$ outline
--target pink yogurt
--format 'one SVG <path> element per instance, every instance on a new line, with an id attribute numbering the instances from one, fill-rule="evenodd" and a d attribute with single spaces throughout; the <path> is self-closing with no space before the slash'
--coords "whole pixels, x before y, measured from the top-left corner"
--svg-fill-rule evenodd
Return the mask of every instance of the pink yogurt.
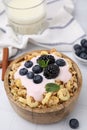
<path id="1" fill-rule="evenodd" d="M 59 79 L 60 80 L 64 82 L 65 83 L 70 80 L 72 75 L 71 74 L 69 71 L 69 66 L 67 62 L 68 61 L 64 61 L 66 62 L 66 65 L 62 67 L 60 67 L 60 72 L 58 76 L 59 77 L 57 77 L 54 79 L 46 79 L 43 75 L 43 73 L 41 73 L 39 74 L 43 77 L 43 81 L 41 83 L 37 84 L 34 83 L 32 79 L 28 79 L 26 76 L 22 76 L 19 74 L 19 70 L 22 68 L 24 68 L 24 65 L 25 61 L 24 61 L 15 73 L 14 78 L 16 79 L 20 79 L 22 84 L 27 90 L 27 94 L 28 96 L 32 96 L 36 101 L 41 101 L 43 99 L 43 95 L 45 91 L 45 85 L 48 83 L 55 83 L 55 80 Z M 37 60 L 39 56 L 35 57 L 30 60 L 33 62 L 33 66 L 30 68 L 26 68 L 29 70 L 27 71 L 32 71 L 32 67 L 37 64 L 36 60 Z M 58 59 L 61 58 L 56 56 L 56 55 L 52 55 L 56 58 L 54 59 Z"/>

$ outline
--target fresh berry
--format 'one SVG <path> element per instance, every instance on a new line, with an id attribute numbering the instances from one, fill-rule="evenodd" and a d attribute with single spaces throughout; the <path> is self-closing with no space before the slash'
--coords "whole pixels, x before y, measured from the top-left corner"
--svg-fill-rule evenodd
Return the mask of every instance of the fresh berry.
<path id="1" fill-rule="evenodd" d="M 55 63 L 55 60 L 54 56 L 50 55 L 47 56 L 47 57 L 49 60 L 48 64 L 52 64 Z"/>
<path id="2" fill-rule="evenodd" d="M 43 77 L 40 75 L 35 75 L 33 79 L 33 82 L 37 84 L 41 83 L 43 81 Z"/>
<path id="3" fill-rule="evenodd" d="M 26 61 L 24 65 L 26 68 L 29 68 L 33 66 L 33 62 L 31 61 Z"/>
<path id="4" fill-rule="evenodd" d="M 87 40 L 86 39 L 82 39 L 80 43 L 81 43 L 81 45 L 77 44 L 74 46 L 75 54 L 79 57 L 83 59 L 87 60 Z"/>
<path id="5" fill-rule="evenodd" d="M 27 74 L 27 78 L 29 79 L 33 79 L 34 75 L 35 74 L 31 71 L 30 70 Z"/>
<path id="6" fill-rule="evenodd" d="M 23 76 L 27 74 L 28 72 L 29 71 L 25 68 L 23 68 L 19 70 L 19 74 Z"/>
<path id="7" fill-rule="evenodd" d="M 87 54 L 84 52 L 82 52 L 79 57 L 83 59 L 86 59 L 87 61 Z"/>
<path id="8" fill-rule="evenodd" d="M 84 46 L 87 41 L 86 39 L 82 39 L 81 42 L 81 44 L 84 48 Z"/>
<path id="9" fill-rule="evenodd" d="M 37 74 L 42 72 L 43 71 L 42 67 L 38 66 L 40 65 L 35 65 L 32 69 L 33 72 Z"/>
<path id="10" fill-rule="evenodd" d="M 87 49 L 86 47 L 85 52 L 87 55 Z"/>
<path id="11" fill-rule="evenodd" d="M 48 60 L 48 64 L 52 64 L 55 63 L 55 59 L 54 56 L 50 55 L 44 55 L 40 56 L 37 60 L 37 62 L 40 60 L 44 60 L 46 63 Z"/>
<path id="12" fill-rule="evenodd" d="M 66 62 L 62 59 L 58 59 L 57 61 L 56 59 L 56 64 L 59 66 L 65 66 L 66 64 Z"/>
<path id="13" fill-rule="evenodd" d="M 84 45 L 85 48 L 87 48 L 87 40 Z"/>
<path id="14" fill-rule="evenodd" d="M 77 119 L 71 119 L 69 122 L 69 126 L 74 129 L 78 128 L 79 127 L 79 123 Z"/>
<path id="15" fill-rule="evenodd" d="M 79 56 L 81 52 L 81 49 L 77 49 L 75 52 L 76 55 Z"/>
<path id="16" fill-rule="evenodd" d="M 81 52 L 86 52 L 87 51 L 86 48 L 82 47 L 81 48 Z"/>
<path id="17" fill-rule="evenodd" d="M 41 56 L 37 59 L 37 63 L 42 60 L 44 60 L 46 63 L 48 60 L 47 55 L 43 55 Z"/>
<path id="18" fill-rule="evenodd" d="M 79 44 L 75 44 L 77 45 L 74 45 L 74 50 L 81 49 L 81 46 Z"/>
<path id="19" fill-rule="evenodd" d="M 51 64 L 47 66 L 44 70 L 44 76 L 48 79 L 56 78 L 58 75 L 60 71 L 59 66 L 58 66 L 54 64 Z"/>

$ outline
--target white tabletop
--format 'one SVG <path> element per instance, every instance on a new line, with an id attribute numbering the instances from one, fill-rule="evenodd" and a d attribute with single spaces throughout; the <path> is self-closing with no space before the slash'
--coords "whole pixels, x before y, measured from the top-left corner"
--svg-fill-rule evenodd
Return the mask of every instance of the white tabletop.
<path id="1" fill-rule="evenodd" d="M 87 66 L 82 64 L 76 60 L 71 52 L 65 52 L 65 54 L 73 59 L 78 65 L 81 70 L 83 78 L 83 83 L 81 93 L 78 100 L 75 108 L 73 112 L 62 121 L 58 123 L 47 125 L 43 125 L 33 124 L 23 119 L 18 115 L 17 115 L 13 109 L 10 105 L 7 97 L 5 92 L 3 82 L 0 80 L 0 130 L 30 130 L 49 130 L 71 130 L 71 129 L 68 124 L 69 120 L 72 118 L 77 118 L 79 121 L 80 125 L 78 129 L 79 130 L 87 130 L 87 100 L 86 102 L 87 96 Z M 75 16 L 78 21 L 86 32 L 87 34 L 87 4 L 87 0 L 77 0 L 75 14 Z M 30 51 L 34 49 L 42 49 L 42 48 L 37 46 L 31 45 L 29 45 L 29 51 Z M 0 70 L 0 78 L 1 80 L 1 68 Z"/>

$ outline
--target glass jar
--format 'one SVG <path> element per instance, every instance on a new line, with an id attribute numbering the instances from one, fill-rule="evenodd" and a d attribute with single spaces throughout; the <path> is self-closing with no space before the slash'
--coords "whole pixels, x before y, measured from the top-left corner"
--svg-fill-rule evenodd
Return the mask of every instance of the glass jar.
<path id="1" fill-rule="evenodd" d="M 46 14 L 46 5 L 45 0 L 4 0 L 4 2 L 6 6 L 6 10 L 9 23 L 11 25 L 15 32 L 22 34 L 37 34 L 41 32 L 47 27 Z"/>

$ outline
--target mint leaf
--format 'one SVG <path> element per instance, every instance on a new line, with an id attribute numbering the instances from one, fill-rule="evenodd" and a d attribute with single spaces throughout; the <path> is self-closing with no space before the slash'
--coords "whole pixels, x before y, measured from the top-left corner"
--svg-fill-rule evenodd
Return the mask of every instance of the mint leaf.
<path id="1" fill-rule="evenodd" d="M 60 86 L 54 83 L 48 83 L 48 85 L 47 83 L 45 87 L 47 92 L 54 92 L 59 90 L 60 88 Z"/>
<path id="2" fill-rule="evenodd" d="M 44 68 L 48 66 L 48 64 L 49 60 L 45 61 L 46 60 L 38 60 L 38 65 L 39 63 L 40 67 Z"/>

